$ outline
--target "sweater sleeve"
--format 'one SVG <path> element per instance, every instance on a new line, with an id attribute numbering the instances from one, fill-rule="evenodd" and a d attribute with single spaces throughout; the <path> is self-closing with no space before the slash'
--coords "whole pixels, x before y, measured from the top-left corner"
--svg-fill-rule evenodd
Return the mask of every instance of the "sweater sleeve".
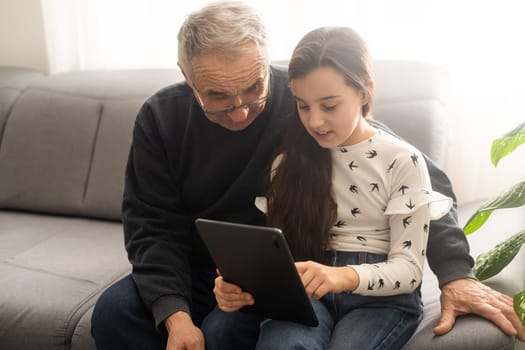
<path id="1" fill-rule="evenodd" d="M 437 166 L 431 159 L 424 155 L 428 169 L 433 189 L 453 199 L 453 204 L 451 210 L 440 219 L 431 222 L 428 240 L 427 257 L 429 266 L 437 277 L 440 287 L 449 282 L 454 280 L 466 278 L 475 278 L 472 272 L 472 268 L 474 265 L 474 260 L 470 254 L 469 245 L 462 229 L 458 224 L 457 211 L 457 204 L 450 180 L 444 171 Z"/>
<path id="2" fill-rule="evenodd" d="M 418 153 L 402 153 L 396 160 L 398 165 L 392 178 L 392 196 L 388 203 L 384 214 L 388 217 L 390 233 L 390 248 L 387 261 L 383 263 L 353 266 L 359 275 L 360 281 L 359 285 L 354 292 L 358 294 L 379 296 L 409 293 L 415 290 L 421 283 L 423 267 L 425 257 L 430 220 L 440 218 L 448 212 L 452 204 L 452 200 L 439 193 L 432 191 L 426 166 Z"/>
<path id="3" fill-rule="evenodd" d="M 370 264 L 352 265 L 359 275 L 360 282 L 354 293 L 362 295 L 383 296 L 409 293 L 416 289 L 421 282 L 422 276 L 422 269 L 424 262 L 424 252 L 427 240 L 427 235 L 424 230 L 428 230 L 429 214 L 428 206 L 423 206 L 408 215 L 392 215 L 390 219 L 391 233 L 391 248 L 386 262 L 374 264 Z"/>
<path id="4" fill-rule="evenodd" d="M 129 259 L 133 267 L 132 276 L 138 288 L 139 293 L 145 304 L 153 313 L 156 325 L 160 325 L 166 317 L 179 310 L 189 312 L 189 306 L 191 286 L 190 269 L 188 259 L 191 249 L 190 221 L 184 212 L 179 192 L 170 176 L 166 154 L 161 142 L 158 130 L 147 104 L 146 103 L 138 114 L 133 133 L 133 140 L 126 169 L 122 212 L 123 218 L 125 244 Z"/>

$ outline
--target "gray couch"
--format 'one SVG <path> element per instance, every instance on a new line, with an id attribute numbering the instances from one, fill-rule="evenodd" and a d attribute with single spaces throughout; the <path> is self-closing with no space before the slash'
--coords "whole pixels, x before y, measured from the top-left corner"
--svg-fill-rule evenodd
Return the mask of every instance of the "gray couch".
<path id="1" fill-rule="evenodd" d="M 0 349 L 95 349 L 90 333 L 90 319 L 94 303 L 103 290 L 130 271 L 124 248 L 120 211 L 124 171 L 136 112 L 143 101 L 157 90 L 182 78 L 177 70 L 95 71 L 73 72 L 48 76 L 27 69 L 0 67 Z M 447 80 L 444 72 L 436 66 L 418 62 L 376 61 L 377 92 L 375 116 L 429 155 L 441 166 L 445 165 L 447 152 L 446 121 Z M 514 339 L 505 335 L 489 322 L 474 316 L 461 316 L 452 332 L 442 337 L 434 337 L 431 331 L 439 316 L 439 292 L 434 275 L 427 269 L 424 282 L 425 319 L 405 349 L 514 349 Z M 498 289 L 511 294 L 525 288 L 524 267 L 525 257 L 522 251 L 514 264 L 503 274 L 489 282 Z M 495 233 L 511 234 L 524 225 L 523 213 L 518 219 L 512 214 L 504 223 L 512 228 L 508 233 L 499 225 L 492 225 L 492 235 L 474 234 L 472 244 L 475 255 L 500 239 L 494 239 Z M 460 211 L 462 223 L 476 207 L 472 205 Z"/>

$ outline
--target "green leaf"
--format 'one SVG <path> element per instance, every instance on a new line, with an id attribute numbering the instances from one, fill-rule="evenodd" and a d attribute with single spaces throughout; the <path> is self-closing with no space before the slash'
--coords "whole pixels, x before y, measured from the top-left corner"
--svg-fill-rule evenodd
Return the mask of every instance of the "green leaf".
<path id="1" fill-rule="evenodd" d="M 483 204 L 468 220 L 464 228 L 465 235 L 470 234 L 480 228 L 487 220 L 494 210 L 506 208 L 516 208 L 525 205 L 525 181 L 523 181 L 514 185 L 509 189 L 502 193 L 497 197 Z"/>
<path id="2" fill-rule="evenodd" d="M 525 290 L 513 296 L 513 301 L 514 309 L 516 312 L 520 320 L 522 325 L 525 330 Z"/>
<path id="3" fill-rule="evenodd" d="M 486 253 L 479 255 L 474 266 L 473 271 L 477 278 L 482 281 L 495 275 L 501 271 L 504 267 L 508 265 L 519 251 L 521 247 L 525 242 L 525 229 L 497 245 Z"/>
<path id="4" fill-rule="evenodd" d="M 491 149 L 491 159 L 494 166 L 496 167 L 499 161 L 504 157 L 514 151 L 517 147 L 525 142 L 525 122 L 520 125 L 500 138 L 493 141 Z"/>

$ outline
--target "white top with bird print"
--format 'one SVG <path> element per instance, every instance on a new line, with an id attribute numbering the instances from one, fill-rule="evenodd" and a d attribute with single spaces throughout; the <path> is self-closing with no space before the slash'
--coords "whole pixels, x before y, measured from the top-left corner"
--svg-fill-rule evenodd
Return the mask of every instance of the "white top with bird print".
<path id="1" fill-rule="evenodd" d="M 341 251 L 361 251 L 388 255 L 387 260 L 383 263 L 352 265 L 359 275 L 360 283 L 354 293 L 365 295 L 381 296 L 408 293 L 414 291 L 421 281 L 430 220 L 438 219 L 449 211 L 453 201 L 450 198 L 432 190 L 425 160 L 419 151 L 407 143 L 389 134 L 379 131 L 376 135 L 355 145 L 332 148 L 333 164 L 333 191 L 338 207 L 337 221 L 331 231 L 330 249 Z"/>
<path id="2" fill-rule="evenodd" d="M 383 263 L 352 265 L 359 275 L 360 283 L 353 293 L 364 295 L 383 296 L 409 293 L 415 290 L 421 282 L 430 221 L 442 218 L 452 207 L 452 199 L 432 190 L 427 167 L 424 158 L 418 150 L 409 144 L 387 133 L 378 130 L 377 134 L 355 145 L 338 147 L 332 150 L 333 166 L 333 193 L 338 206 L 337 220 L 331 231 L 331 235 L 328 249 L 337 251 L 364 252 L 387 255 L 387 260 Z M 262 212 L 267 212 L 266 197 L 256 197 L 255 204 Z M 276 168 L 282 157 L 278 155 L 272 167 Z"/>

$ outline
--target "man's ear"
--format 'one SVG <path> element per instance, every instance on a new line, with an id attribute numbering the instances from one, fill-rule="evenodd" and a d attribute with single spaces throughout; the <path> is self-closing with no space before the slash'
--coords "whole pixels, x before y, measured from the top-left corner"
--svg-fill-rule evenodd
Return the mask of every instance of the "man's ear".
<path id="1" fill-rule="evenodd" d="M 193 85 L 190 79 L 189 80 L 189 76 L 186 73 L 182 67 L 178 62 L 177 64 L 178 66 L 183 75 L 186 82 L 193 90 Z"/>

